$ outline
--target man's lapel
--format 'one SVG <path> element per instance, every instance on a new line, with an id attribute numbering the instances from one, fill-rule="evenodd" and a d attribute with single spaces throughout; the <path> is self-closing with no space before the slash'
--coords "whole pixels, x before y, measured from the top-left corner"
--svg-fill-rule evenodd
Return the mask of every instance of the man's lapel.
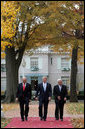
<path id="1" fill-rule="evenodd" d="M 26 86 L 25 89 L 27 89 L 29 85 L 28 86 L 26 82 Z"/>
<path id="2" fill-rule="evenodd" d="M 23 92 L 23 83 L 21 83 L 21 88 Z"/>
<path id="3" fill-rule="evenodd" d="M 58 84 L 58 90 L 60 94 L 60 89 Z"/>
<path id="4" fill-rule="evenodd" d="M 43 91 L 44 91 L 43 84 L 42 82 L 41 86 Z"/>
<path id="5" fill-rule="evenodd" d="M 62 84 L 61 91 L 62 93 L 63 90 L 63 86 Z"/>
<path id="6" fill-rule="evenodd" d="M 48 88 L 48 82 L 46 85 L 46 92 Z"/>
<path id="7" fill-rule="evenodd" d="M 27 83 L 24 85 L 26 85 L 25 88 L 27 88 Z"/>

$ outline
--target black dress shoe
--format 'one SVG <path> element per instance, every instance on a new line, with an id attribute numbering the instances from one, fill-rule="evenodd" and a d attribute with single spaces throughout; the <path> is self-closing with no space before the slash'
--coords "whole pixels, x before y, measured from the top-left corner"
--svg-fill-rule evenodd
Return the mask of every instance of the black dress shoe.
<path id="1" fill-rule="evenodd" d="M 43 119 L 41 116 L 40 118 L 41 122 Z"/>
<path id="2" fill-rule="evenodd" d="M 29 118 L 25 117 L 25 120 L 28 121 L 28 119 Z"/>
<path id="3" fill-rule="evenodd" d="M 63 119 L 60 120 L 63 121 Z"/>
<path id="4" fill-rule="evenodd" d="M 59 120 L 59 118 L 55 118 L 55 120 Z"/>
<path id="5" fill-rule="evenodd" d="M 24 121 L 24 119 L 21 119 L 21 121 Z"/>
<path id="6" fill-rule="evenodd" d="M 46 121 L 46 119 L 43 120 Z"/>

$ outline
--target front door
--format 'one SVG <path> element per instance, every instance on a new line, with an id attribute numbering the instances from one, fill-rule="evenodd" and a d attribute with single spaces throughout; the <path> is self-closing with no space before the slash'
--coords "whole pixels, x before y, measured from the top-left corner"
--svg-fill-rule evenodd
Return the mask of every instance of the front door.
<path id="1" fill-rule="evenodd" d="M 31 85 L 32 91 L 36 91 L 38 86 L 38 77 L 31 77 Z"/>

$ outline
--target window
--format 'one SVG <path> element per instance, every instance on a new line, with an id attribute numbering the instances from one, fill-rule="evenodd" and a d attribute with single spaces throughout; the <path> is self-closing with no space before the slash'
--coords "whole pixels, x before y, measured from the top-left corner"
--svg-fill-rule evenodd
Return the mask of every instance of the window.
<path id="1" fill-rule="evenodd" d="M 6 64 L 1 64 L 1 72 L 6 72 Z"/>
<path id="2" fill-rule="evenodd" d="M 38 69 L 38 58 L 31 58 L 30 61 L 31 66 L 31 70 L 34 69 Z"/>
<path id="3" fill-rule="evenodd" d="M 53 58 L 51 56 L 51 66 L 53 63 Z"/>
<path id="4" fill-rule="evenodd" d="M 38 86 L 38 77 L 31 77 L 31 86 L 32 90 L 36 91 Z"/>
<path id="5" fill-rule="evenodd" d="M 69 76 L 62 76 L 61 78 L 63 82 L 63 84 L 67 86 L 68 89 L 70 89 L 69 85 L 70 87 L 70 80 Z"/>
<path id="6" fill-rule="evenodd" d="M 64 69 L 69 69 L 69 60 L 66 58 L 61 58 L 61 67 L 62 71 Z"/>

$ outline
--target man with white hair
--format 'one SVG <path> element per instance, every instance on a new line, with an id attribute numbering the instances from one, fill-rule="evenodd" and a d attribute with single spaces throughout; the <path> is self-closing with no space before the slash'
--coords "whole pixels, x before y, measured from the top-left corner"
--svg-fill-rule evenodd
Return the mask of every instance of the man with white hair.
<path id="1" fill-rule="evenodd" d="M 25 119 L 27 122 L 28 118 L 29 107 L 29 103 L 31 98 L 31 86 L 28 82 L 27 84 L 27 80 L 26 77 L 23 77 L 22 79 L 22 83 L 19 84 L 17 88 L 16 101 L 19 101 L 20 107 L 21 120 L 24 121 L 24 116 L 25 114 Z M 25 108 L 24 110 L 24 106 L 25 104 Z"/>
<path id="2" fill-rule="evenodd" d="M 38 96 L 39 93 L 39 112 L 40 120 L 42 120 L 46 121 L 47 116 L 48 104 L 51 99 L 52 95 L 52 91 L 51 84 L 50 85 L 47 81 L 47 77 L 43 77 L 42 81 L 43 79 L 43 82 L 42 83 L 38 85 L 38 88 L 36 94 L 36 100 L 38 100 L 37 96 Z M 44 111 L 42 110 L 43 108 L 44 105 Z"/>
<path id="3" fill-rule="evenodd" d="M 67 87 L 64 85 L 63 84 L 61 79 L 59 79 L 57 80 L 58 84 L 59 85 L 54 86 L 53 94 L 55 98 L 56 109 L 55 110 L 55 116 L 56 120 L 59 120 L 59 110 L 60 112 L 60 118 L 62 122 L 63 120 L 63 113 L 64 105 L 66 101 L 67 95 Z"/>

